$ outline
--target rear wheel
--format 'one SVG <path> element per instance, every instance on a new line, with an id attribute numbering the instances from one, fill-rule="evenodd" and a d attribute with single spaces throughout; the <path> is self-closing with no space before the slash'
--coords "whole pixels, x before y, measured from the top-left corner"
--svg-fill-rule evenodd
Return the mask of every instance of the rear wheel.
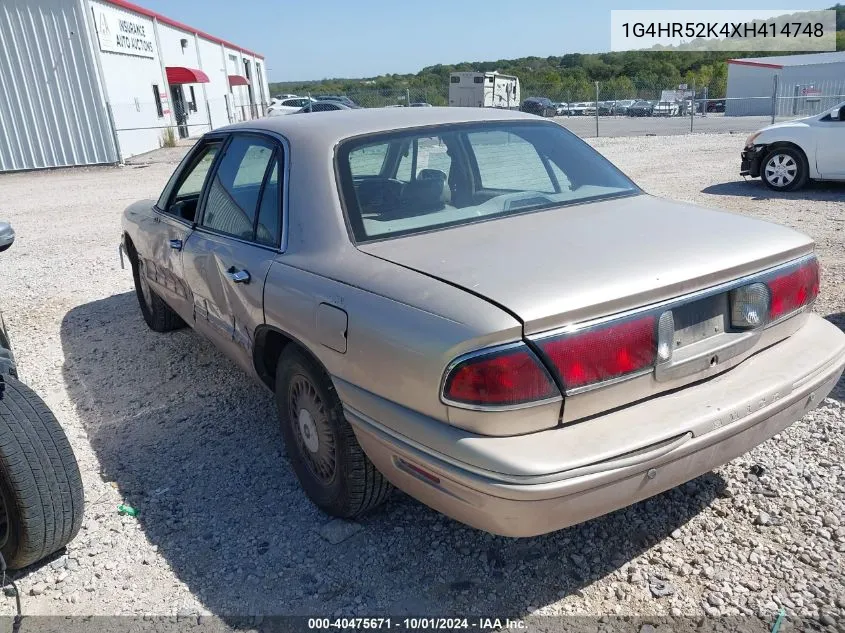
<path id="1" fill-rule="evenodd" d="M 38 395 L 14 378 L 4 377 L 0 394 L 0 550 L 9 568 L 17 569 L 25 567 L 59 550 L 74 538 L 80 529 L 84 507 L 84 493 L 79 469 L 71 447 L 59 422 Z"/>
<path id="2" fill-rule="evenodd" d="M 800 188 L 805 185 L 808 179 L 808 169 L 806 159 L 800 150 L 789 147 L 779 147 L 771 150 L 764 158 L 761 164 L 760 174 L 764 184 L 775 191 L 792 191 Z"/>
<path id="3" fill-rule="evenodd" d="M 157 332 L 166 332 L 185 327 L 185 323 L 178 314 L 169 307 L 164 301 L 151 287 L 142 269 L 143 265 L 134 250 L 130 250 L 130 257 L 136 294 L 144 320 L 151 329 Z"/>
<path id="4" fill-rule="evenodd" d="M 393 487 L 372 464 L 359 445 L 351 427 L 344 417 L 343 408 L 336 391 L 325 371 L 314 361 L 294 345 L 289 345 L 283 350 L 278 363 L 276 377 L 276 401 L 287 453 L 302 487 L 312 502 L 328 514 L 343 518 L 356 517 L 377 506 L 387 499 Z"/>

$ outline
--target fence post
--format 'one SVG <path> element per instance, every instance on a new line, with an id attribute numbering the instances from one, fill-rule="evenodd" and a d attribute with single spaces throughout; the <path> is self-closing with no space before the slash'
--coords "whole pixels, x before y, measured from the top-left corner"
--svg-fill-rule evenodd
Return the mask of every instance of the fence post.
<path id="1" fill-rule="evenodd" d="M 694 80 L 692 86 L 692 95 L 690 111 L 690 131 L 692 134 L 694 125 L 694 117 L 696 102 L 696 88 Z"/>
<path id="2" fill-rule="evenodd" d="M 406 106 L 409 107 L 410 107 L 411 104 L 410 99 L 410 91 L 407 87 L 406 89 Z"/>
<path id="3" fill-rule="evenodd" d="M 600 84 L 597 80 L 595 83 L 596 92 L 595 93 L 595 113 L 596 133 L 596 137 L 600 136 L 599 135 L 599 98 Z"/>
<path id="4" fill-rule="evenodd" d="M 708 86 L 705 86 L 703 90 L 704 98 L 702 108 L 702 117 L 706 117 L 706 115 L 708 103 L 707 96 L 708 98 Z"/>
<path id="5" fill-rule="evenodd" d="M 773 74 L 773 83 L 772 100 L 772 104 L 771 123 L 774 124 L 775 123 L 777 108 L 778 77 L 778 74 Z"/>
<path id="6" fill-rule="evenodd" d="M 312 103 L 310 90 L 307 94 L 308 102 L 308 110 L 306 111 L 311 112 L 312 110 Z"/>

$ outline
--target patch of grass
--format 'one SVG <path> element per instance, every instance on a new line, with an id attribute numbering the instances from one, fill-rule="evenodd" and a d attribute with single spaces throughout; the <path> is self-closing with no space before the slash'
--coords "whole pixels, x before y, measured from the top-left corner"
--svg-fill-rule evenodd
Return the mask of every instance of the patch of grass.
<path id="1" fill-rule="evenodd" d="M 162 142 L 162 147 L 167 147 L 171 148 L 176 146 L 177 140 L 176 136 L 175 129 L 171 127 L 167 127 L 162 133 L 161 144 Z"/>

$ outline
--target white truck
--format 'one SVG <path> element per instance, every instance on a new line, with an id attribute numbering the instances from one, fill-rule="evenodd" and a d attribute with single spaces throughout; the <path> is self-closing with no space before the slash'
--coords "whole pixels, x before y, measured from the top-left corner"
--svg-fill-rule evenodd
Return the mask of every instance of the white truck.
<path id="1" fill-rule="evenodd" d="M 492 72 L 455 72 L 450 75 L 449 100 L 449 106 L 475 107 L 516 108 L 520 107 L 520 86 L 518 77 Z"/>

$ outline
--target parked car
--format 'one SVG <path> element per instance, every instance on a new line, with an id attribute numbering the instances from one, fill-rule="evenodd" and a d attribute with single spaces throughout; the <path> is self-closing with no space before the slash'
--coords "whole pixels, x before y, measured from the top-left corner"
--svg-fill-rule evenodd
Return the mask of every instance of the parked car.
<path id="1" fill-rule="evenodd" d="M 628 115 L 628 108 L 634 104 L 636 100 L 620 100 L 616 101 L 612 113 L 615 115 Z"/>
<path id="2" fill-rule="evenodd" d="M 570 115 L 570 108 L 569 104 L 565 102 L 555 104 L 556 112 L 556 116 L 561 116 Z"/>
<path id="3" fill-rule="evenodd" d="M 767 126 L 748 136 L 741 157 L 741 175 L 759 176 L 769 188 L 779 191 L 793 191 L 802 187 L 810 180 L 845 181 L 845 101 L 819 114 Z"/>
<path id="4" fill-rule="evenodd" d="M 583 102 L 576 102 L 569 105 L 569 111 L 570 115 L 575 116 L 583 116 L 586 108 L 587 108 L 587 104 Z"/>
<path id="5" fill-rule="evenodd" d="M 294 113 L 300 110 L 309 103 L 316 103 L 316 100 L 306 97 L 297 97 L 295 98 L 283 99 L 274 104 L 272 104 L 268 107 L 267 116 L 276 116 Z"/>
<path id="6" fill-rule="evenodd" d="M 298 95 L 292 94 L 280 94 L 272 97 L 271 102 L 286 100 L 287 99 L 298 98 Z"/>
<path id="7" fill-rule="evenodd" d="M 776 435 L 825 399 L 845 367 L 845 333 L 810 310 L 820 287 L 813 239 L 783 225 L 649 196 L 595 150 L 560 125 L 522 113 L 481 107 L 342 111 L 333 117 L 266 118 L 206 132 L 176 170 L 158 200 L 142 200 L 127 208 L 121 222 L 141 313 L 150 328 L 163 333 L 189 324 L 274 394 L 289 461 L 307 496 L 330 516 L 355 517 L 386 500 L 393 485 L 460 522 L 501 535 L 524 536 L 546 533 L 615 510 L 697 477 Z"/>
<path id="8" fill-rule="evenodd" d="M 598 103 L 598 112 L 600 116 L 607 116 L 613 114 L 614 102 L 603 101 Z"/>
<path id="9" fill-rule="evenodd" d="M 361 107 L 348 97 L 343 95 L 321 95 L 315 97 L 316 100 L 323 101 L 338 102 L 350 108 L 356 108 Z"/>
<path id="10" fill-rule="evenodd" d="M 707 112 L 720 113 L 724 113 L 726 106 L 726 102 L 723 98 L 718 100 L 708 100 L 706 110 Z"/>
<path id="11" fill-rule="evenodd" d="M 544 117 L 552 117 L 556 115 L 556 108 L 555 104 L 545 97 L 531 97 L 524 100 L 520 109 L 523 112 L 533 114 Z"/>
<path id="12" fill-rule="evenodd" d="M 84 492 L 78 464 L 64 430 L 42 399 L 18 379 L 16 363 L 3 317 L 0 312 L 0 553 L 8 568 L 20 569 L 50 556 L 73 540 L 81 527 L 84 508 Z M 0 253 L 10 249 L 16 235 L 8 223 L 0 222 Z"/>
<path id="13" fill-rule="evenodd" d="M 321 101 L 316 101 L 307 105 L 292 114 L 310 113 L 358 109 L 358 106 L 352 107 L 337 101 L 332 101 L 325 100 Z"/>
<path id="14" fill-rule="evenodd" d="M 633 103 L 627 110 L 627 115 L 636 117 L 653 116 L 654 106 L 649 101 L 641 100 Z"/>
<path id="15" fill-rule="evenodd" d="M 679 113 L 679 107 L 677 103 L 670 101 L 659 101 L 654 107 L 652 112 L 653 116 L 677 116 Z"/>
<path id="16" fill-rule="evenodd" d="M 432 104 L 425 102 L 415 102 L 417 103 L 412 103 L 411 102 L 410 107 L 433 107 Z"/>

